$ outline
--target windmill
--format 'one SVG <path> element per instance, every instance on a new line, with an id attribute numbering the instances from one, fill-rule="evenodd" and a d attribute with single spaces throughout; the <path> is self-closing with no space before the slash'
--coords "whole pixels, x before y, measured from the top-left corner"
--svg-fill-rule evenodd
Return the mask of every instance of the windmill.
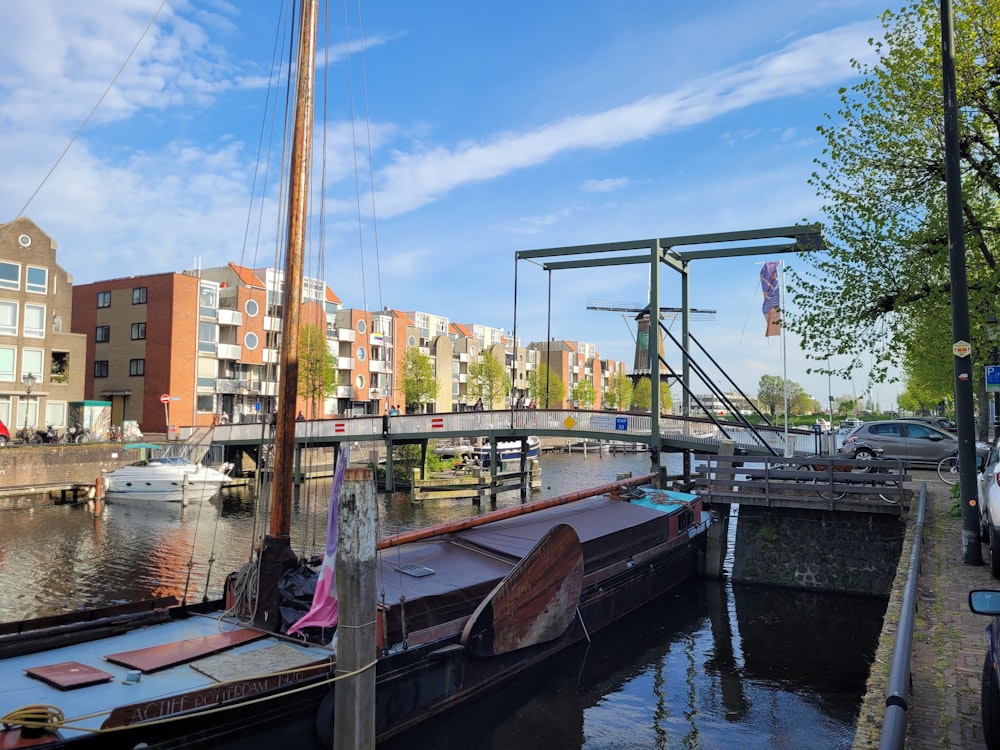
<path id="1" fill-rule="evenodd" d="M 636 327 L 635 342 L 635 354 L 632 372 L 632 381 L 637 382 L 639 378 L 651 375 L 649 344 L 650 321 L 649 304 L 643 307 L 633 306 L 622 303 L 593 300 L 588 302 L 587 309 L 594 310 L 635 314 Z M 691 308 L 687 311 L 690 319 L 714 320 L 717 311 Z M 670 307 L 660 307 L 660 321 L 675 319 L 684 312 L 682 308 Z M 661 378 L 665 375 L 669 377 L 678 377 L 665 362 L 661 360 L 660 367 Z M 659 352 L 665 352 L 661 333 Z"/>

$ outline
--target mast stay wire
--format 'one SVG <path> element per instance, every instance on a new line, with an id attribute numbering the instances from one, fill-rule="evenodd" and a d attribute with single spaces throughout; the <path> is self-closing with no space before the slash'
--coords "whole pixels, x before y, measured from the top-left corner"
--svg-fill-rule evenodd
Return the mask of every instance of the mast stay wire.
<path id="1" fill-rule="evenodd" d="M 15 218 L 23 216 L 28 208 L 48 181 L 89 123 L 135 54 L 140 45 L 150 31 L 163 9 L 167 4 L 167 0 L 163 0 L 156 10 L 130 51 L 81 124 L 71 137 L 69 141 L 19 211 L 15 214 Z M 11 229 L 13 224 L 12 220 L 4 229 L 0 236 L 1 241 Z"/>

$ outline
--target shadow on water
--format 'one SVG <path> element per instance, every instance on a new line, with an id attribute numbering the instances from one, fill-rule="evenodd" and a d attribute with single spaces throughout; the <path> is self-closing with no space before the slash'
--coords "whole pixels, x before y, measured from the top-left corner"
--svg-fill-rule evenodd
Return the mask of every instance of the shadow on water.
<path id="1" fill-rule="evenodd" d="M 417 747 L 433 750 L 509 750 L 553 750 L 557 748 L 655 748 L 802 747 L 849 748 L 885 604 L 879 600 L 741 586 L 711 581 L 696 581 L 667 594 L 623 622 L 594 635 L 590 645 L 581 644 L 541 668 L 496 691 L 462 712 L 440 718 L 379 746 L 387 750 Z"/>

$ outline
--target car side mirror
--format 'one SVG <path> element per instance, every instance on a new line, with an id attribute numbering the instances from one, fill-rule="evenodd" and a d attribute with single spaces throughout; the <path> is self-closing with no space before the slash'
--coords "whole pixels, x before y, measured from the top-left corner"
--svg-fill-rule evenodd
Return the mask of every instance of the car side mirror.
<path id="1" fill-rule="evenodd" d="M 980 589 L 976 589 L 969 592 L 969 604 L 971 611 L 978 614 L 991 615 L 995 616 L 1000 614 L 1000 591 Z"/>

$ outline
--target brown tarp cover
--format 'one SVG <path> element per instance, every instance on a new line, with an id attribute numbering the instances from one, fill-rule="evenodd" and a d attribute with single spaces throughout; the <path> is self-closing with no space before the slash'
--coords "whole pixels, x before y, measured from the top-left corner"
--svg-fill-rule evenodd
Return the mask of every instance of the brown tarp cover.
<path id="1" fill-rule="evenodd" d="M 669 514 L 606 497 L 587 499 L 470 529 L 443 539 L 417 543 L 385 551 L 378 558 L 379 601 L 386 609 L 388 644 L 401 640 L 404 618 L 407 633 L 470 615 L 478 604 L 528 551 L 555 525 L 565 522 L 574 528 L 583 546 L 585 573 L 629 557 L 636 552 L 668 539 Z M 430 569 L 431 574 L 416 577 L 399 570 L 401 566 L 419 573 Z"/>

